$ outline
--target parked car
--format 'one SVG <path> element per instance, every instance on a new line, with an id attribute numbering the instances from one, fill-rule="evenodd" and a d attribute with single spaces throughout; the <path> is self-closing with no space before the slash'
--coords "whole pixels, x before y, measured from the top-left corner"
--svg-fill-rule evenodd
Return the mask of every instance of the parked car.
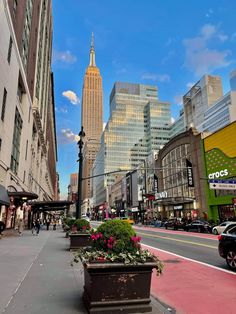
<path id="1" fill-rule="evenodd" d="M 212 233 L 216 235 L 217 235 L 222 233 L 226 227 L 227 226 L 230 224 L 236 224 L 236 222 L 230 221 L 224 221 L 226 222 L 222 222 L 221 224 L 214 227 L 213 226 Z"/>
<path id="2" fill-rule="evenodd" d="M 218 248 L 219 254 L 222 258 L 226 259 L 227 264 L 231 270 L 236 271 L 236 225 L 232 226 L 233 225 L 228 225 L 227 228 L 229 230 L 223 232 L 222 234 L 218 236 L 219 242 Z"/>
<path id="3" fill-rule="evenodd" d="M 175 230 L 182 229 L 184 229 L 185 225 L 185 221 L 180 218 L 170 218 L 172 219 L 168 219 L 164 224 L 165 229 L 171 228 Z"/>
<path id="4" fill-rule="evenodd" d="M 208 222 L 200 220 L 195 220 L 190 223 L 185 225 L 184 228 L 185 231 L 202 232 L 208 232 L 208 233 L 212 231 L 212 227 Z"/>

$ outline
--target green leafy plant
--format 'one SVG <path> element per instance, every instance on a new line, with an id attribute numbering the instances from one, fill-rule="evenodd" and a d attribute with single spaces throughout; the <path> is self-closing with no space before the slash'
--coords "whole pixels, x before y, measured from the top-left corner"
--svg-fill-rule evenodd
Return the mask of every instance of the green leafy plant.
<path id="1" fill-rule="evenodd" d="M 91 230 L 90 224 L 87 220 L 83 219 L 79 219 L 75 220 L 72 226 L 72 231 L 74 226 L 76 230 L 73 231 L 76 232 L 90 232 Z"/>
<path id="2" fill-rule="evenodd" d="M 155 262 L 156 266 L 157 274 L 161 273 L 163 269 L 163 264 L 158 258 L 158 257 L 147 250 L 142 249 L 140 242 L 141 238 L 137 236 L 134 230 L 131 225 L 127 222 L 118 220 L 111 220 L 104 223 L 97 228 L 96 232 L 92 232 L 91 237 L 92 243 L 92 247 L 80 249 L 75 253 L 74 262 L 78 262 L 80 260 L 85 263 L 88 262 L 92 263 L 97 262 L 119 262 L 127 264 L 135 264 L 149 262 Z"/>
<path id="3" fill-rule="evenodd" d="M 68 226 L 70 228 L 71 228 L 75 221 L 75 218 L 68 217 L 63 220 L 64 224 Z"/>

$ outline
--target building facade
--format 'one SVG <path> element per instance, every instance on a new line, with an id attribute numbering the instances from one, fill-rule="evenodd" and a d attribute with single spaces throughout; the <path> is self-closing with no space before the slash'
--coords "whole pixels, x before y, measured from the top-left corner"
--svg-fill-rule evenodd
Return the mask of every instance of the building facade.
<path id="1" fill-rule="evenodd" d="M 231 90 L 214 103 L 210 108 L 208 108 L 204 114 L 204 122 L 200 125 L 196 128 L 201 132 L 214 132 L 220 129 L 236 120 L 236 89 L 235 85 L 236 77 L 236 71 L 233 71 L 230 75 L 230 84 Z"/>
<path id="2" fill-rule="evenodd" d="M 94 38 L 92 33 L 92 37 L 90 51 L 90 61 L 85 73 L 82 96 L 82 111 L 81 115 L 82 119 L 82 124 L 85 133 L 83 154 L 84 157 L 83 162 L 83 178 L 87 178 L 90 177 L 90 173 L 97 153 L 100 147 L 100 138 L 102 133 L 103 123 L 103 101 L 102 78 L 99 69 L 96 65 L 95 61 Z M 84 202 L 85 210 L 88 205 L 88 201 L 91 196 L 90 189 L 91 191 L 91 179 L 86 179 L 88 180 L 83 180 L 82 191 L 82 199 Z"/>
<path id="3" fill-rule="evenodd" d="M 206 171 L 205 176 L 206 177 L 205 184 L 205 193 L 207 197 L 209 218 L 216 220 L 232 219 L 236 219 L 236 189 L 233 189 L 234 186 L 229 186 L 229 189 L 216 186 L 210 189 L 209 180 L 219 180 L 223 182 L 229 180 L 236 182 L 236 136 L 235 138 L 236 130 L 236 121 L 204 138 L 203 141 Z"/>
<path id="4" fill-rule="evenodd" d="M 201 134 L 194 129 L 190 128 L 189 130 L 178 135 L 170 140 L 159 153 L 155 168 L 157 169 L 155 173 L 158 180 L 158 191 L 155 195 L 155 211 L 154 215 L 164 218 L 178 217 L 190 219 L 198 217 L 206 217 L 207 213 L 207 206 L 205 194 L 204 179 L 202 183 L 204 176 L 204 160 L 202 155 L 201 142 Z"/>
<path id="5" fill-rule="evenodd" d="M 53 77 L 51 70 L 52 30 L 52 9 L 50 0 L 39 1 L 25 0 L 20 1 L 4 0 L 0 2 L 0 26 L 1 30 L 0 43 L 0 70 L 1 74 L 0 83 L 0 111 L 1 115 L 0 126 L 0 173 L 1 185 L 4 186 L 10 196 L 10 205 L 1 208 L 1 219 L 6 222 L 7 227 L 13 227 L 18 219 L 24 219 L 26 225 L 29 218 L 30 208 L 27 204 L 27 200 L 38 197 L 39 200 L 54 200 L 58 195 L 58 177 L 56 173 L 57 150 L 55 124 Z"/>
<path id="6" fill-rule="evenodd" d="M 219 76 L 215 76 L 205 75 L 183 96 L 183 104 L 185 125 L 187 129 L 191 127 L 196 127 L 204 122 L 204 114 L 207 110 L 210 107 L 220 98 L 223 96 L 222 85 L 221 79 Z"/>
<path id="7" fill-rule="evenodd" d="M 134 169 L 141 163 L 145 161 L 150 151 L 154 150 L 159 151 L 169 139 L 169 127 L 171 118 L 170 111 L 170 104 L 168 103 L 159 101 L 157 95 L 157 87 L 138 84 L 116 82 L 113 88 L 110 97 L 110 117 L 101 138 L 101 146 L 96 158 L 93 169 L 93 175 L 103 174 L 115 171 L 124 172 Z M 110 175 L 96 177 L 93 181 L 93 194 L 94 204 L 98 206 L 108 200 L 107 187 L 114 182 L 114 177 L 111 173 Z"/>

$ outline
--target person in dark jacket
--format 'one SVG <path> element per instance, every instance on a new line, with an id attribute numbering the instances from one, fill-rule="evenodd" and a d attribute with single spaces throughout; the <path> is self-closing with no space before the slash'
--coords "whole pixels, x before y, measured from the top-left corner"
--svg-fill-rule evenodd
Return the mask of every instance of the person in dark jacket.
<path id="1" fill-rule="evenodd" d="M 35 223 L 36 233 L 36 235 L 39 235 L 40 227 L 41 229 L 40 221 L 38 218 Z"/>
<path id="2" fill-rule="evenodd" d="M 0 235 L 1 237 L 3 230 L 4 232 L 5 227 L 5 223 L 2 222 L 4 221 L 0 221 Z"/>

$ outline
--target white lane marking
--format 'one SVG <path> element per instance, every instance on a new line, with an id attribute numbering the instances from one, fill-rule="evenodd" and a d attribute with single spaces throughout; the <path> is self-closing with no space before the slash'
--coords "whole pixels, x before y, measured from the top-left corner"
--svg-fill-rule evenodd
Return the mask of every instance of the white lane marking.
<path id="1" fill-rule="evenodd" d="M 155 250 L 160 251 L 165 253 L 170 254 L 183 259 L 200 264 L 214 269 L 228 273 L 234 275 L 236 275 L 236 273 L 234 272 L 232 272 L 228 270 L 222 269 L 218 267 L 202 262 L 189 258 L 173 253 L 168 251 L 157 248 L 144 244 L 141 245 L 144 246 L 145 246 Z"/>

